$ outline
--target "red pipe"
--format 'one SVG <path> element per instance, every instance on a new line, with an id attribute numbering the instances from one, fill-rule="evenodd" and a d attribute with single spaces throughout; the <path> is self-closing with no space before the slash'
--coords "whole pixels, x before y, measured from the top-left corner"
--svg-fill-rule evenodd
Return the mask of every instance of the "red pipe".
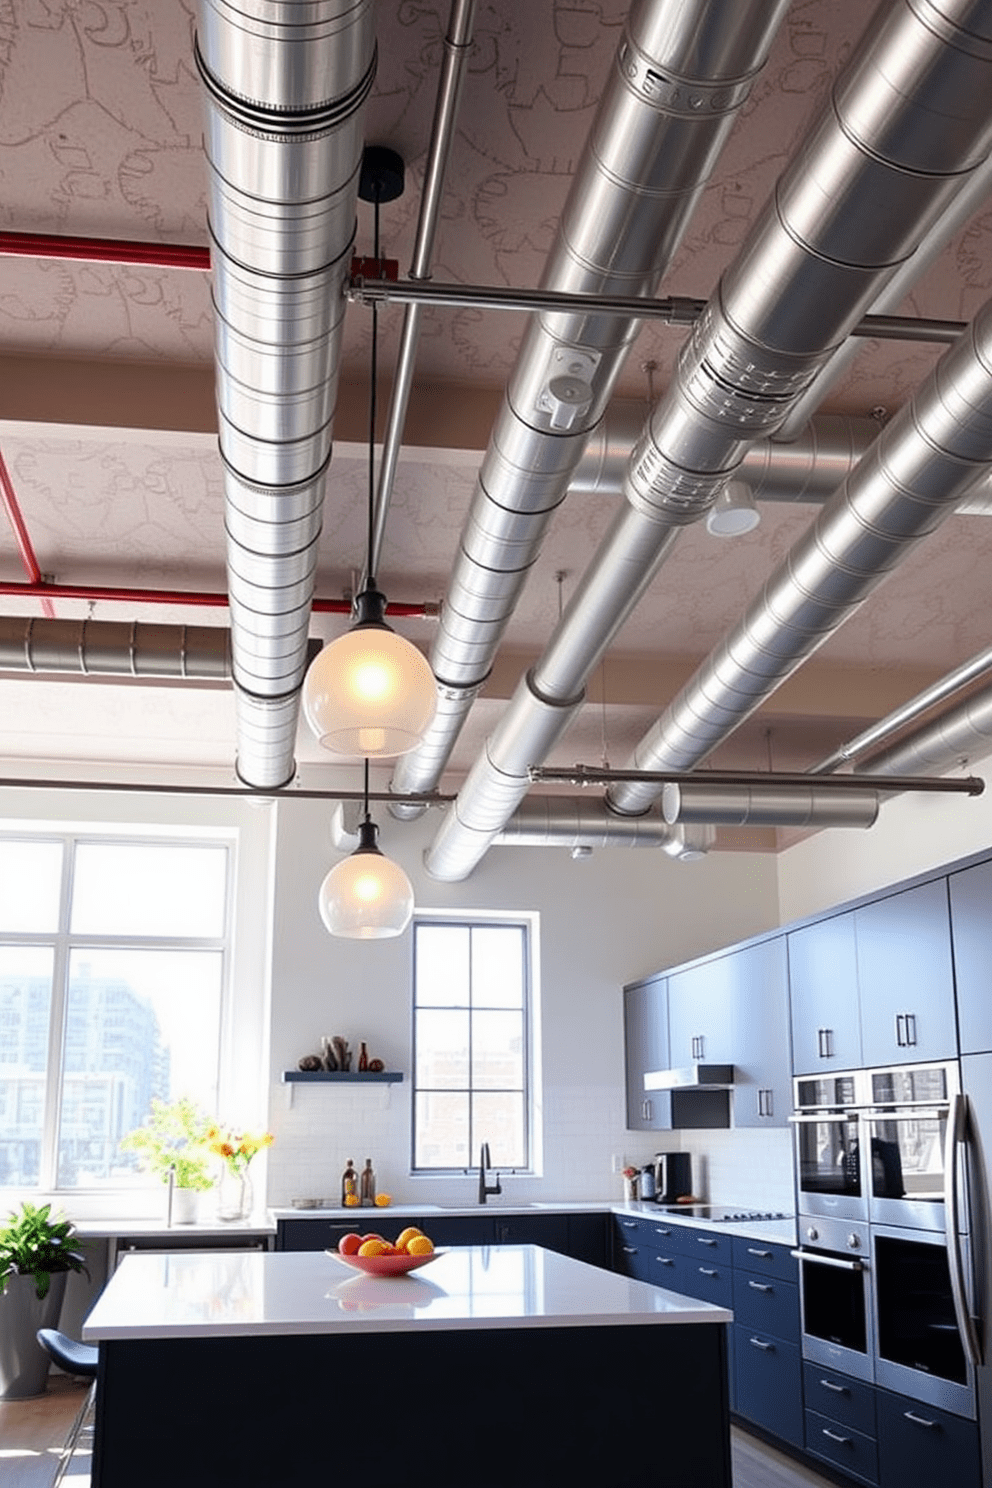
<path id="1" fill-rule="evenodd" d="M 210 249 L 201 247 L 108 239 L 9 232 L 0 232 L 0 255 L 110 263 L 206 271 L 210 269 Z"/>
<path id="2" fill-rule="evenodd" d="M 17 544 L 22 564 L 28 576 L 31 585 L 37 586 L 43 583 L 41 572 L 4 458 L 0 452 L 0 495 Z M 54 618 L 54 608 L 49 597 L 43 595 L 42 608 L 47 618 Z"/>
<path id="3" fill-rule="evenodd" d="M 84 600 L 98 602 L 170 604 L 192 607 L 227 607 L 229 597 L 224 593 L 106 587 L 89 585 L 73 585 L 44 582 L 40 577 L 28 583 L 0 580 L 0 595 Z M 415 603 L 391 602 L 387 606 L 388 615 L 399 618 L 437 618 L 439 606 L 432 602 Z M 344 599 L 314 599 L 311 608 L 316 613 L 351 615 L 352 601 Z"/>

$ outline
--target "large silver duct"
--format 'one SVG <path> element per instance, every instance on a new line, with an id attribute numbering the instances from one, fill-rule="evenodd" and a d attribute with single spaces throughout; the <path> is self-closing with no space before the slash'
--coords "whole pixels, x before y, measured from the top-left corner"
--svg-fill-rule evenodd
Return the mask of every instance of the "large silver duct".
<path id="1" fill-rule="evenodd" d="M 626 24 L 612 73 L 573 181 L 541 286 L 571 293 L 650 296 L 671 261 L 720 150 L 749 92 L 787 7 L 787 0 L 636 0 Z M 430 659 L 437 681 L 439 710 L 422 745 L 398 762 L 392 783 L 397 793 L 435 788 L 468 712 L 493 663 L 499 642 L 542 541 L 547 522 L 564 497 L 588 436 L 601 417 L 639 324 L 624 317 L 559 313 L 532 315 L 473 493 Z M 395 806 L 394 814 L 411 815 L 410 808 Z"/>
<path id="2" fill-rule="evenodd" d="M 983 102 L 992 83 L 992 0 L 904 0 L 880 8 L 766 209 L 698 321 L 680 357 L 676 378 L 652 416 L 633 454 L 626 482 L 626 504 L 577 588 L 542 658 L 523 680 L 424 858 L 431 875 L 455 881 L 468 875 L 527 791 L 527 768 L 543 760 L 582 706 L 584 683 L 672 549 L 682 526 L 704 515 L 754 439 L 773 434 L 835 347 L 843 342 L 894 270 L 907 258 L 990 147 L 992 117 Z M 614 808 L 632 813 L 646 806 L 643 790 L 627 786 L 611 794 Z"/>
<path id="3" fill-rule="evenodd" d="M 227 681 L 231 677 L 230 632 L 220 627 L 177 626 L 131 622 L 0 617 L 0 670 L 35 673 L 57 673 L 193 680 Z"/>
<path id="4" fill-rule="evenodd" d="M 947 352 L 927 382 L 887 428 L 807 534 L 795 545 L 736 627 L 695 674 L 633 752 L 632 769 L 692 769 L 857 609 L 918 543 L 952 514 L 958 498 L 992 461 L 992 301 L 984 307 L 966 336 Z M 618 785 L 610 795 L 615 810 L 636 812 L 650 807 L 658 788 L 647 783 Z"/>
<path id="5" fill-rule="evenodd" d="M 229 590 L 238 735 L 237 772 L 254 787 L 276 787 L 291 779 L 321 521 L 325 469 L 330 456 L 339 345 L 345 305 L 343 290 L 354 238 L 358 176 L 363 146 L 362 107 L 375 75 L 373 0 L 201 0 L 196 57 L 205 93 L 205 146 L 209 168 L 218 415 L 224 468 Z"/>
<path id="6" fill-rule="evenodd" d="M 920 771 L 930 774 L 940 774 L 961 765 L 965 760 L 972 761 L 992 753 L 992 685 L 986 684 L 936 719 L 924 725 L 886 750 L 869 758 L 859 767 L 874 774 L 892 775 Z M 857 780 L 857 772 L 851 778 Z"/>
<path id="7" fill-rule="evenodd" d="M 774 780 L 755 788 L 700 781 L 681 784 L 670 782 L 661 787 L 663 819 L 671 825 L 708 823 L 738 826 L 767 826 L 869 828 L 876 822 L 880 804 L 880 794 L 852 785 L 849 791 L 819 790 L 813 782 L 808 786 L 776 785 Z"/>

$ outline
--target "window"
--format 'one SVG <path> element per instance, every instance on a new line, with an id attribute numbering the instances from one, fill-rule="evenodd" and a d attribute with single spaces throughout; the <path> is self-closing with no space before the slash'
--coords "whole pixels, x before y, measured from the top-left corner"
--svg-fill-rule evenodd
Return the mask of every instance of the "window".
<path id="1" fill-rule="evenodd" d="M 522 919 L 476 922 L 418 918 L 414 924 L 414 1067 L 413 1170 L 464 1170 L 475 1164 L 482 1142 L 488 1142 L 494 1167 L 524 1169 L 531 1167 L 531 1124 L 529 1111 L 531 942 L 530 923 Z"/>
<path id="2" fill-rule="evenodd" d="M 188 1094 L 211 1113 L 217 1109 L 222 1005 L 227 977 L 230 880 L 228 844 L 221 842 L 98 838 L 70 833 L 40 837 L 0 836 L 0 1107 L 8 1116 L 0 1133 L 0 1187 L 66 1189 L 121 1187 L 133 1183 L 137 1159 L 119 1150 L 120 1137 L 144 1121 L 154 1096 L 169 1101 Z"/>

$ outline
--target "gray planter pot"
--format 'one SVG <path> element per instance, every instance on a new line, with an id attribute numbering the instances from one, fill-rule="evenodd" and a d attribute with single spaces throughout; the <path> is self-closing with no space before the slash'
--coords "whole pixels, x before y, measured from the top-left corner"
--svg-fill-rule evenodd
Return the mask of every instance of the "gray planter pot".
<path id="1" fill-rule="evenodd" d="M 68 1272 L 52 1275 L 49 1293 L 43 1300 L 38 1300 L 34 1276 L 14 1276 L 9 1278 L 0 1299 L 0 1400 L 24 1399 L 42 1395 L 45 1391 L 51 1357 L 37 1343 L 36 1334 L 41 1327 L 56 1328 L 60 1317 Z"/>

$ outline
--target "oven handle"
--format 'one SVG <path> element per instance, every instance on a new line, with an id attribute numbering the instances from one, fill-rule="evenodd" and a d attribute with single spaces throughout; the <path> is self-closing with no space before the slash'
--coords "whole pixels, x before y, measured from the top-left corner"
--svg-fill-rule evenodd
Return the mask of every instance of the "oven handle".
<path id="1" fill-rule="evenodd" d="M 858 1272 L 866 1269 L 865 1263 L 859 1259 L 848 1259 L 802 1249 L 793 1249 L 790 1253 L 792 1257 L 802 1261 L 811 1261 L 819 1264 L 849 1271 Z"/>
<path id="2" fill-rule="evenodd" d="M 846 1121 L 857 1120 L 861 1112 L 867 1108 L 851 1106 L 842 1110 L 808 1111 L 803 1111 L 789 1115 L 788 1120 L 791 1124 L 816 1123 L 824 1123 L 834 1121 Z"/>
<path id="3" fill-rule="evenodd" d="M 958 1327 L 966 1357 L 974 1367 L 982 1363 L 982 1351 L 977 1328 L 967 1303 L 960 1231 L 958 1217 L 958 1163 L 959 1149 L 964 1150 L 968 1135 L 968 1106 L 966 1096 L 958 1094 L 952 1097 L 945 1135 L 945 1231 L 952 1295 Z"/>

